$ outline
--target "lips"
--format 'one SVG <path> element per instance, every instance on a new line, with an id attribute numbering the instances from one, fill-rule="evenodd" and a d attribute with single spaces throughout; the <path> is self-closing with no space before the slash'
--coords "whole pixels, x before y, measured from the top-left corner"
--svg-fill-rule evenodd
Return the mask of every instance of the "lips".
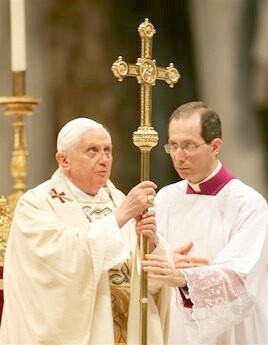
<path id="1" fill-rule="evenodd" d="M 105 176 L 108 174 L 108 171 L 97 171 L 96 173 L 100 175 Z"/>
<path id="2" fill-rule="evenodd" d="M 187 171 L 190 169 L 186 167 L 176 167 L 177 170 L 182 171 Z"/>

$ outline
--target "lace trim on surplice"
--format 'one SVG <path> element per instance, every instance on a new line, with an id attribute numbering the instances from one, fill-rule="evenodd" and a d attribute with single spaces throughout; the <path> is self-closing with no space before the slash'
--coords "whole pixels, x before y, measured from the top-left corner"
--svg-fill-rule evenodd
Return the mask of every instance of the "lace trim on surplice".
<path id="1" fill-rule="evenodd" d="M 199 340 L 203 340 L 209 337 L 218 336 L 233 326 L 241 322 L 248 314 L 254 303 L 254 297 L 247 291 L 243 277 L 230 269 L 216 266 L 202 267 L 182 270 L 186 278 L 190 297 L 193 303 L 193 307 L 191 315 L 198 328 L 198 334 Z"/>

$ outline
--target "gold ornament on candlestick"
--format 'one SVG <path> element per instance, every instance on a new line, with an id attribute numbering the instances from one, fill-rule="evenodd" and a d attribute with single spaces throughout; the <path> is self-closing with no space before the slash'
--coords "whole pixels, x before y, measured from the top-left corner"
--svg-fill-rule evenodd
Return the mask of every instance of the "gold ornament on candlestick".
<path id="1" fill-rule="evenodd" d="M 133 141 L 134 145 L 138 146 L 141 152 L 141 181 L 150 179 L 150 152 L 152 148 L 158 144 L 158 134 L 152 126 L 152 86 L 154 86 L 157 80 L 163 80 L 172 88 L 178 81 L 180 77 L 179 73 L 172 63 L 167 68 L 158 67 L 152 57 L 152 38 L 156 31 L 148 19 L 139 25 L 138 29 L 141 40 L 141 57 L 137 59 L 136 64 L 129 64 L 123 60 L 121 56 L 113 63 L 112 70 L 115 76 L 121 81 L 128 76 L 135 77 L 140 85 L 140 125 L 137 131 L 133 132 Z M 142 269 L 141 271 L 140 306 L 140 344 L 147 345 L 148 302 L 148 282 Z M 146 237 L 141 236 L 140 242 L 142 257 L 142 260 L 148 252 L 149 243 Z"/>
<path id="2" fill-rule="evenodd" d="M 0 104 L 4 106 L 4 115 L 13 117 L 14 139 L 13 149 L 11 161 L 11 175 L 13 179 L 13 192 L 7 197 L 8 201 L 6 204 L 12 214 L 15 208 L 17 202 L 20 197 L 26 190 L 26 178 L 28 173 L 27 156 L 28 154 L 25 133 L 25 117 L 29 116 L 33 113 L 33 109 L 35 105 L 39 104 L 41 100 L 37 97 L 25 96 L 25 71 L 18 72 L 13 72 L 13 96 L 0 97 Z M 5 246 L 5 241 L 7 240 L 7 236 L 2 234 L 2 228 L 1 233 L 0 252 Z M 4 216 L 2 212 L 6 208 L 0 207 L 0 217 Z"/>

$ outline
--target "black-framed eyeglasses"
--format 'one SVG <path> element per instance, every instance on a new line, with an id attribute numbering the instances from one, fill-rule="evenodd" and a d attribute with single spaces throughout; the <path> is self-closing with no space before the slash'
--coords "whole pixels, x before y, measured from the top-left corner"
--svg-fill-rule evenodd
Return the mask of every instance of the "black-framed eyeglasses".
<path id="1" fill-rule="evenodd" d="M 192 142 L 185 142 L 180 145 L 173 143 L 175 144 L 165 144 L 164 147 L 166 153 L 169 154 L 175 154 L 179 147 L 184 153 L 186 153 L 187 154 L 195 152 L 199 147 L 208 143 L 204 142 L 200 144 L 196 144 Z"/>

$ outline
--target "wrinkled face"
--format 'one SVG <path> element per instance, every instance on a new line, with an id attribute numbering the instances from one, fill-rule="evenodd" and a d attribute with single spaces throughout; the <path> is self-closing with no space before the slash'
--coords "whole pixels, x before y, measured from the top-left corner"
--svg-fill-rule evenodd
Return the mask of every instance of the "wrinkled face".
<path id="1" fill-rule="evenodd" d="M 195 114 L 188 118 L 174 119 L 170 122 L 169 131 L 169 138 L 168 143 L 177 149 L 170 153 L 170 155 L 175 169 L 182 179 L 186 179 L 192 183 L 198 183 L 210 175 L 215 168 L 217 163 L 217 155 L 220 151 L 222 144 L 222 140 L 218 138 L 214 139 L 211 143 L 207 144 L 201 136 L 201 122 L 198 114 Z M 182 149 L 192 144 L 195 144 L 196 149 L 190 152 Z"/>
<path id="2" fill-rule="evenodd" d="M 82 136 L 80 141 L 76 144 L 74 148 L 66 152 L 58 152 L 56 155 L 56 159 L 66 175 L 71 181 L 75 185 L 81 190 L 90 195 L 95 195 L 99 190 L 99 189 L 105 185 L 110 176 L 112 164 L 112 146 L 111 139 L 107 132 L 102 128 L 90 130 Z"/>

